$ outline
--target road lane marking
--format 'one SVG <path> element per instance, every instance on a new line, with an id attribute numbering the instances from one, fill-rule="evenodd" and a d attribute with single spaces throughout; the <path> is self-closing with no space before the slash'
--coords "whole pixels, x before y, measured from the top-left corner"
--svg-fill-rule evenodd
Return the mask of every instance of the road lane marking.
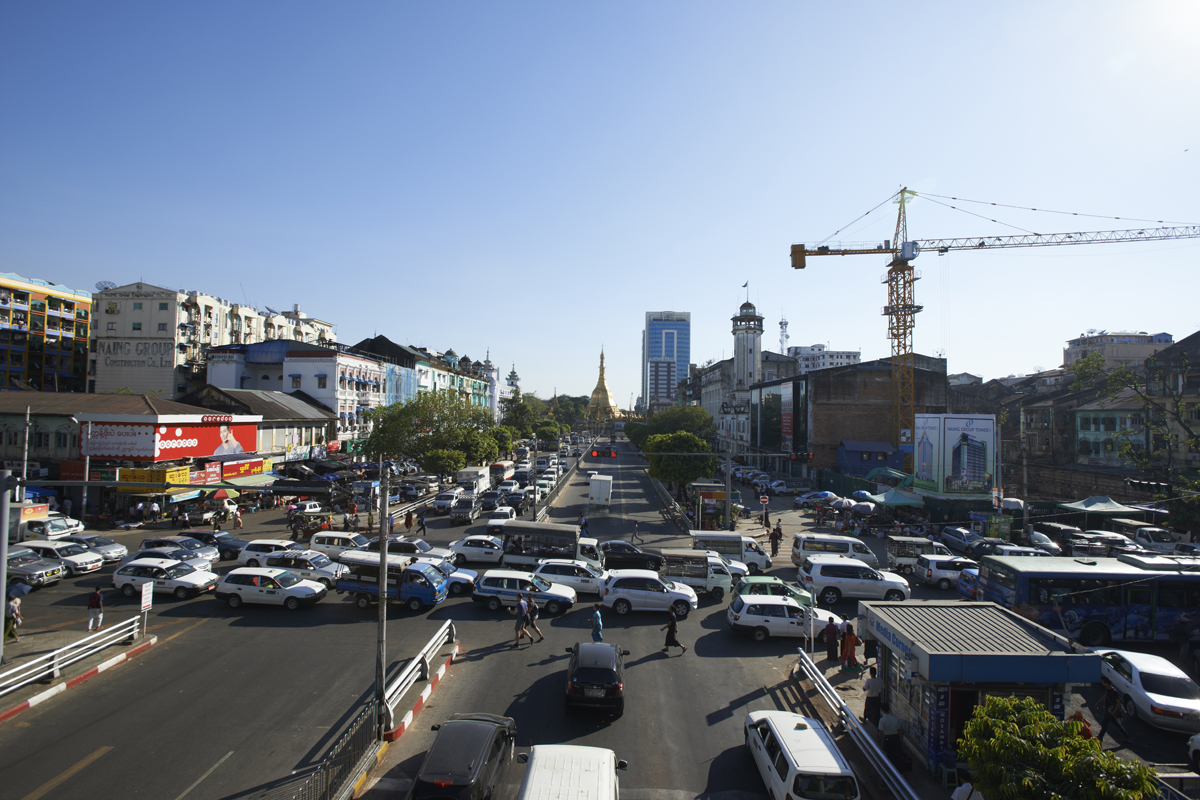
<path id="1" fill-rule="evenodd" d="M 161 642 L 164 644 L 176 638 L 202 624 L 210 618 L 204 618 L 185 629 L 174 634 Z"/>
<path id="2" fill-rule="evenodd" d="M 181 800 L 193 790 L 219 767 L 223 763 L 232 755 L 234 751 L 230 751 L 199 778 L 190 786 L 181 793 L 175 800 Z"/>
<path id="3" fill-rule="evenodd" d="M 21 800 L 37 800 L 58 786 L 84 768 L 111 750 L 113 746 L 103 746 L 98 749 L 77 763 L 26 796 Z"/>

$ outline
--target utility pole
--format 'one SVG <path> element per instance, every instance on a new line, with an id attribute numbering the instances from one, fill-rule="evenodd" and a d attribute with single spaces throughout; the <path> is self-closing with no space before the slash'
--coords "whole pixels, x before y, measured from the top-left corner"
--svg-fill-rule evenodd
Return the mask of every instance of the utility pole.
<path id="1" fill-rule="evenodd" d="M 380 549 L 380 558 L 378 578 L 378 615 L 375 707 L 377 739 L 382 742 L 384 736 L 386 689 L 386 637 L 388 566 L 388 537 L 389 531 L 385 529 L 389 511 L 389 497 L 388 479 L 390 467 L 385 466 L 382 453 L 379 460 L 380 483 L 380 531 L 379 535 Z"/>
<path id="2" fill-rule="evenodd" d="M 0 572 L 0 586 L 7 587 L 7 564 L 10 516 L 10 488 L 12 474 L 10 470 L 0 470 L 0 529 Z M 6 663 L 3 654 L 3 636 L 0 636 L 0 664 Z"/>

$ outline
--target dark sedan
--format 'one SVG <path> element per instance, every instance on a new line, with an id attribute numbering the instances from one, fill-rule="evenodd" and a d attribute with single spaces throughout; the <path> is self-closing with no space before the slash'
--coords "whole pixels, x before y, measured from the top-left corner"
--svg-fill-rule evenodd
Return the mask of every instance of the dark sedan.
<path id="1" fill-rule="evenodd" d="M 621 540 L 609 540 L 599 545 L 604 562 L 604 568 L 609 570 L 616 569 L 646 569 L 654 571 L 661 571 L 664 561 L 663 557 L 658 554 L 644 551 L 632 544 Z"/>
<path id="2" fill-rule="evenodd" d="M 205 545 L 218 548 L 221 560 L 235 560 L 248 542 L 235 537 L 227 532 L 215 533 L 193 529 L 189 531 L 190 537 L 199 540 Z"/>
<path id="3" fill-rule="evenodd" d="M 480 499 L 482 512 L 487 512 L 494 511 L 499 505 L 503 495 L 498 491 L 493 490 L 483 493 Z"/>
<path id="4" fill-rule="evenodd" d="M 438 733 L 409 789 L 406 800 L 484 800 L 498 796 L 505 781 L 515 747 L 515 723 L 512 718 L 482 713 L 455 713 L 445 722 L 432 728 Z"/>
<path id="5" fill-rule="evenodd" d="M 581 707 L 604 708 L 612 711 L 619 717 L 624 711 L 624 672 L 623 657 L 631 653 L 609 642 L 581 642 L 565 650 L 571 657 L 566 677 L 565 704 L 568 711 Z"/>

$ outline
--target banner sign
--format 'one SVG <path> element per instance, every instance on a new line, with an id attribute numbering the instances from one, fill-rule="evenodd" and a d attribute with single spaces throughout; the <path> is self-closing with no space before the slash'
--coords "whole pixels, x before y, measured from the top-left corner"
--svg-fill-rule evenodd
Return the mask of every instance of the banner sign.
<path id="1" fill-rule="evenodd" d="M 205 485 L 222 482 L 222 464 L 219 462 L 207 462 L 202 470 L 190 470 L 190 483 L 194 485 Z"/>
<path id="2" fill-rule="evenodd" d="M 191 472 L 188 467 L 177 467 L 170 469 L 146 469 L 124 468 L 120 469 L 120 480 L 124 483 L 166 483 L 185 484 L 190 483 Z M 120 492 L 141 493 L 152 491 L 144 487 L 128 487 L 122 486 L 117 488 Z"/>
<path id="3" fill-rule="evenodd" d="M 919 415 L 915 416 L 914 435 L 914 488 L 918 493 L 943 497 L 991 499 L 994 480 L 997 429 L 994 415 Z"/>
<path id="4" fill-rule="evenodd" d="M 91 436 L 82 438 L 84 454 L 90 448 L 92 457 L 123 458 L 138 460 L 165 461 L 192 458 L 257 452 L 257 424 L 205 421 L 199 423 L 183 423 L 168 425 L 101 423 L 93 423 Z M 213 420 L 224 419 L 214 414 Z"/>
<path id="5" fill-rule="evenodd" d="M 269 467 L 265 467 L 266 462 L 262 459 L 237 462 L 226 462 L 223 467 L 223 478 L 226 479 L 249 476 L 263 473 L 265 471 L 269 471 Z"/>

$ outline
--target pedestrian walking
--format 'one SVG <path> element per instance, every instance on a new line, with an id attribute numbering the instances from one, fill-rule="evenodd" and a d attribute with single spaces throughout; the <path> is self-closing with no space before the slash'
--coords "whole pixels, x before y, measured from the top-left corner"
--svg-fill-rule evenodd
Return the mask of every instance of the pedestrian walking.
<path id="1" fill-rule="evenodd" d="M 881 703 L 882 714 L 877 727 L 883 739 L 883 747 L 884 753 L 893 764 L 897 764 L 901 754 L 900 731 L 900 723 L 899 718 L 892 714 L 888 703 Z"/>
<path id="2" fill-rule="evenodd" d="M 580 511 L 577 525 L 581 528 L 585 526 L 585 515 L 583 511 Z"/>
<path id="3" fill-rule="evenodd" d="M 770 511 L 769 507 L 764 506 L 763 517 L 763 527 L 769 529 L 770 527 Z"/>
<path id="4" fill-rule="evenodd" d="M 243 524 L 242 512 L 241 507 L 237 507 L 234 512 L 234 529 L 239 529 L 243 528 Z"/>
<path id="5" fill-rule="evenodd" d="M 351 529 L 353 533 L 358 533 L 360 528 L 360 520 L 357 514 L 352 517 L 351 523 Z"/>
<path id="6" fill-rule="evenodd" d="M 367 519 L 367 528 L 366 532 L 369 534 L 373 532 L 374 522 L 374 516 L 373 509 L 369 509 Z"/>
<path id="7" fill-rule="evenodd" d="M 20 611 L 21 601 L 21 597 L 10 597 L 5 607 L 4 634 L 4 642 L 11 641 L 20 642 L 22 638 L 17 631 L 23 621 Z"/>
<path id="8" fill-rule="evenodd" d="M 349 512 L 345 512 L 343 516 L 343 532 L 349 532 L 351 527 L 351 516 Z"/>
<path id="9" fill-rule="evenodd" d="M 101 590 L 98 585 L 88 599 L 88 607 L 89 613 L 88 632 L 92 631 L 94 626 L 97 631 L 103 629 L 103 607 Z"/>
<path id="10" fill-rule="evenodd" d="M 389 527 L 388 534 L 393 536 L 395 525 L 395 514 L 390 512 L 389 517 Z"/>
<path id="11" fill-rule="evenodd" d="M 526 628 L 527 624 L 528 607 L 524 597 L 519 597 L 518 601 L 514 609 L 510 609 L 510 613 L 514 614 L 516 618 L 515 627 L 515 640 L 512 647 L 519 647 L 523 636 L 528 636 L 532 644 L 533 638 Z"/>
<path id="12" fill-rule="evenodd" d="M 136 506 L 135 511 L 137 521 L 144 521 L 145 517 L 144 506 L 144 502 L 138 502 Z"/>
<path id="13" fill-rule="evenodd" d="M 838 624 L 834 621 L 834 617 L 830 616 L 827 624 L 824 629 L 823 633 L 827 650 L 827 660 L 838 660 L 839 629 Z"/>
<path id="14" fill-rule="evenodd" d="M 291 526 L 292 533 L 291 540 L 294 541 L 300 541 L 302 534 L 303 527 L 300 518 L 293 519 Z"/>
<path id="15" fill-rule="evenodd" d="M 869 721 L 874 725 L 878 726 L 881 715 L 881 710 L 883 682 L 877 675 L 877 668 L 873 666 L 869 668 L 869 676 L 863 683 L 863 689 L 865 697 L 864 710 L 864 720 Z"/>
<path id="16" fill-rule="evenodd" d="M 644 540 L 639 533 L 639 529 L 637 521 L 633 521 L 633 529 L 631 535 L 631 543 L 636 542 L 644 542 Z"/>
<path id="17" fill-rule="evenodd" d="M 857 668 L 858 664 L 855 652 L 859 641 L 854 631 L 853 626 L 848 624 L 842 640 L 842 651 L 841 660 L 843 669 L 852 668 Z"/>
<path id="18" fill-rule="evenodd" d="M 418 530 L 417 533 L 420 534 L 427 535 L 426 520 L 426 512 L 423 508 L 419 513 L 417 517 Z"/>
<path id="19" fill-rule="evenodd" d="M 783 533 L 781 528 L 781 524 L 777 522 L 775 527 L 769 535 L 769 539 L 771 547 L 771 554 L 773 557 L 778 555 L 779 547 L 783 537 Z"/>
<path id="20" fill-rule="evenodd" d="M 62 508 L 62 512 L 65 516 L 69 517 L 71 513 L 73 502 L 71 498 L 67 498 L 63 501 Z"/>
<path id="21" fill-rule="evenodd" d="M 1121 722 L 1124 710 L 1121 697 L 1107 676 L 1101 676 L 1102 688 L 1102 694 L 1100 700 L 1101 727 L 1096 737 L 1102 748 L 1105 734 L 1111 725 L 1120 730 L 1122 738 L 1118 740 L 1118 744 L 1125 745 L 1131 744 L 1132 740 Z"/>
<path id="22" fill-rule="evenodd" d="M 538 626 L 537 621 L 540 616 L 540 610 L 536 603 L 532 593 L 526 594 L 527 610 L 526 614 L 527 628 L 530 628 L 539 635 L 537 642 L 543 641 L 545 637 Z M 532 643 L 532 634 L 530 634 L 531 641 Z"/>
<path id="23" fill-rule="evenodd" d="M 171 519 L 171 526 L 173 529 L 176 528 L 179 522 L 180 518 L 181 511 L 180 506 L 176 505 L 172 510 Z"/>
<path id="24" fill-rule="evenodd" d="M 150 506 L 150 517 L 152 522 L 157 522 L 159 518 L 161 509 L 159 504 L 155 499 Z"/>
<path id="25" fill-rule="evenodd" d="M 405 520 L 405 524 L 406 532 L 410 534 L 414 524 L 414 513 L 410 510 L 406 513 Z"/>
<path id="26" fill-rule="evenodd" d="M 214 535 L 221 533 L 221 523 L 219 518 L 215 514 L 212 518 L 212 531 Z"/>
<path id="27" fill-rule="evenodd" d="M 180 516 L 181 526 L 181 530 L 186 530 L 191 528 L 190 522 L 190 518 L 188 513 L 185 509 Z"/>
<path id="28" fill-rule="evenodd" d="M 601 615 L 602 604 L 597 602 L 594 606 L 594 612 L 592 616 L 592 638 L 594 642 L 603 642 L 603 623 Z"/>
<path id="29" fill-rule="evenodd" d="M 680 643 L 677 638 L 678 624 L 677 616 L 673 607 L 668 609 L 668 623 L 659 630 L 661 631 L 666 630 L 666 637 L 664 646 L 661 651 L 669 654 L 669 648 L 674 647 L 678 647 L 682 648 L 682 654 L 686 654 L 688 648 Z"/>

